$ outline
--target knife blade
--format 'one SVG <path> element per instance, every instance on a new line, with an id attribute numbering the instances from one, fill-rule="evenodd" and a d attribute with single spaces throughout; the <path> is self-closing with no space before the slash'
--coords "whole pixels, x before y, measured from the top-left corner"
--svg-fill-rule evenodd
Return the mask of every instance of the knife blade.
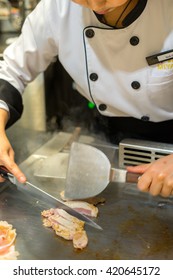
<path id="1" fill-rule="evenodd" d="M 30 188 L 33 194 L 33 191 L 35 195 L 40 197 L 44 200 L 46 195 L 46 199 L 51 205 L 54 204 L 54 206 L 58 208 L 58 207 L 64 210 L 70 214 L 71 215 L 83 221 L 90 226 L 91 226 L 99 230 L 102 230 L 102 227 L 101 227 L 96 223 L 92 220 L 86 216 L 78 212 L 72 208 L 68 206 L 63 202 L 57 198 L 44 191 L 35 185 L 27 181 L 23 184 L 18 182 L 14 175 L 9 172 L 5 167 L 0 166 L 0 176 L 1 176 L 6 179 L 20 188 L 21 187 L 26 189 L 27 187 L 28 191 Z"/>

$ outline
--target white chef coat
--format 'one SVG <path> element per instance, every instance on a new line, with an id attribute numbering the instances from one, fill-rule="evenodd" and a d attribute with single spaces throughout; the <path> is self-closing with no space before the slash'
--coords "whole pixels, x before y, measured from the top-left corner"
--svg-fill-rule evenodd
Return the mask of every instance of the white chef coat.
<path id="1" fill-rule="evenodd" d="M 23 26 L 21 36 L 4 51 L 4 60 L 0 65 L 0 79 L 4 79 L 10 83 L 22 94 L 27 83 L 33 80 L 40 72 L 44 71 L 55 57 L 58 56 L 60 61 L 75 82 L 80 93 L 89 100 L 95 103 L 101 114 L 108 116 L 131 116 L 140 119 L 144 116 L 147 116 L 149 120 L 155 122 L 173 119 L 173 59 L 150 66 L 147 64 L 146 57 L 165 51 L 173 49 L 173 0 L 148 0 L 147 4 L 140 17 L 127 27 L 122 29 L 115 29 L 100 22 L 92 11 L 68 0 L 41 0 L 34 11 L 28 16 Z M 135 38 L 137 43 L 133 43 Z"/>

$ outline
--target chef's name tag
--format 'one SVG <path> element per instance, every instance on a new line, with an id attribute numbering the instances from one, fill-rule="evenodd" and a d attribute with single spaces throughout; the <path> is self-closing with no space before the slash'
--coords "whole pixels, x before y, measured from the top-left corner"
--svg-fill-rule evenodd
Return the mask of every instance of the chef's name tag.
<path id="1" fill-rule="evenodd" d="M 152 65 L 160 63 L 166 61 L 173 59 L 173 49 L 171 49 L 171 50 L 155 54 L 151 56 L 146 57 L 147 63 L 148 61 L 148 65 Z"/>

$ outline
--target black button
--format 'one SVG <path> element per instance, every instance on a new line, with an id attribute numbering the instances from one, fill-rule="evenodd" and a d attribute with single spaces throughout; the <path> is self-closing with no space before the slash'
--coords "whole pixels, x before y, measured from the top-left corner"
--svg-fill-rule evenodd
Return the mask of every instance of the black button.
<path id="1" fill-rule="evenodd" d="M 140 83 L 137 81 L 133 81 L 131 84 L 132 88 L 135 89 L 139 89 L 140 87 Z"/>
<path id="2" fill-rule="evenodd" d="M 130 38 L 130 44 L 134 46 L 138 45 L 139 43 L 139 38 L 136 36 L 134 36 Z"/>
<path id="3" fill-rule="evenodd" d="M 100 112 L 101 111 L 105 111 L 107 108 L 106 104 L 100 104 L 99 107 Z"/>
<path id="4" fill-rule="evenodd" d="M 98 75 L 95 73 L 91 73 L 90 76 L 90 80 L 95 81 L 98 79 Z"/>
<path id="5" fill-rule="evenodd" d="M 92 29 L 87 29 L 85 33 L 86 35 L 86 37 L 91 38 L 93 38 L 95 34 L 94 30 Z"/>
<path id="6" fill-rule="evenodd" d="M 141 120 L 146 122 L 150 120 L 151 119 L 147 116 L 143 116 L 142 115 Z"/>

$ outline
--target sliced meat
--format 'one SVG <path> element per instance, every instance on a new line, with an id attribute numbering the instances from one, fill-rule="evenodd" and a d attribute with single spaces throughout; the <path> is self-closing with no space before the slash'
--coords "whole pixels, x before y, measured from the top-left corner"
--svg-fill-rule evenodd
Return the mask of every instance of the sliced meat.
<path id="1" fill-rule="evenodd" d="M 82 214 L 92 217 L 97 217 L 98 213 L 98 209 L 97 207 L 93 205 L 88 203 L 89 202 L 79 201 L 66 201 L 65 204 L 70 207 L 74 209 Z"/>
<path id="2" fill-rule="evenodd" d="M 41 215 L 44 217 L 43 221 L 43 225 L 47 227 L 52 227 L 57 235 L 62 237 L 67 240 L 73 240 L 73 244 L 75 248 L 82 249 L 87 246 L 88 240 L 86 233 L 84 230 L 84 222 L 69 214 L 64 210 L 62 209 L 56 208 L 54 209 L 53 208 L 46 210 L 42 211 Z"/>
<path id="3" fill-rule="evenodd" d="M 48 210 L 44 210 L 41 214 L 45 217 L 48 218 L 49 221 L 50 216 L 52 220 L 53 217 L 54 219 L 57 223 L 65 226 L 69 228 L 73 228 L 73 229 L 77 227 L 78 229 L 83 228 L 84 224 L 84 222 L 69 214 L 64 210 L 62 209 L 57 208 L 53 209 L 52 208 Z"/>
<path id="4" fill-rule="evenodd" d="M 14 229 L 13 228 L 11 224 L 9 224 L 5 221 L 0 221 L 0 258 L 1 260 L 6 259 L 17 259 L 17 257 L 19 254 L 15 249 L 14 243 L 16 238 L 16 230 Z"/>
<path id="5" fill-rule="evenodd" d="M 92 204 L 96 206 L 96 205 L 100 204 L 104 204 L 106 200 L 104 197 L 98 196 L 97 196 L 83 200 L 89 203 L 90 204 Z"/>
<path id="6" fill-rule="evenodd" d="M 86 232 L 87 231 L 82 230 L 84 231 L 78 231 L 74 234 L 73 239 L 73 244 L 74 248 L 81 249 L 85 248 L 87 246 L 88 242 L 88 238 Z"/>
<path id="7" fill-rule="evenodd" d="M 104 204 L 106 200 L 105 199 L 105 198 L 98 195 L 98 196 L 93 197 L 84 199 L 77 200 L 80 201 L 89 202 L 87 203 L 92 204 L 96 206 L 96 205 L 100 204 Z M 64 192 L 65 191 L 61 191 L 60 194 L 61 199 L 64 201 L 71 201 L 66 199 L 65 200 Z M 72 200 L 75 201 L 75 200 L 76 199 Z"/>
<path id="8" fill-rule="evenodd" d="M 44 217 L 48 217 L 54 214 L 55 209 L 51 208 L 47 210 L 43 210 L 41 213 L 42 216 Z"/>
<path id="9" fill-rule="evenodd" d="M 73 238 L 75 231 L 71 230 L 64 226 L 57 223 L 54 222 L 56 221 L 53 221 L 52 226 L 52 227 L 54 230 L 56 234 L 57 235 L 67 240 L 73 240 Z"/>
<path id="10" fill-rule="evenodd" d="M 44 218 L 43 221 L 43 225 L 46 227 L 51 227 L 52 226 L 51 221 L 50 221 L 46 218 Z"/>
<path id="11" fill-rule="evenodd" d="M 15 250 L 15 246 L 13 245 L 9 247 L 3 254 L 1 252 L 0 255 L 0 260 L 17 260 L 17 258 L 19 255 L 19 253 Z"/>

